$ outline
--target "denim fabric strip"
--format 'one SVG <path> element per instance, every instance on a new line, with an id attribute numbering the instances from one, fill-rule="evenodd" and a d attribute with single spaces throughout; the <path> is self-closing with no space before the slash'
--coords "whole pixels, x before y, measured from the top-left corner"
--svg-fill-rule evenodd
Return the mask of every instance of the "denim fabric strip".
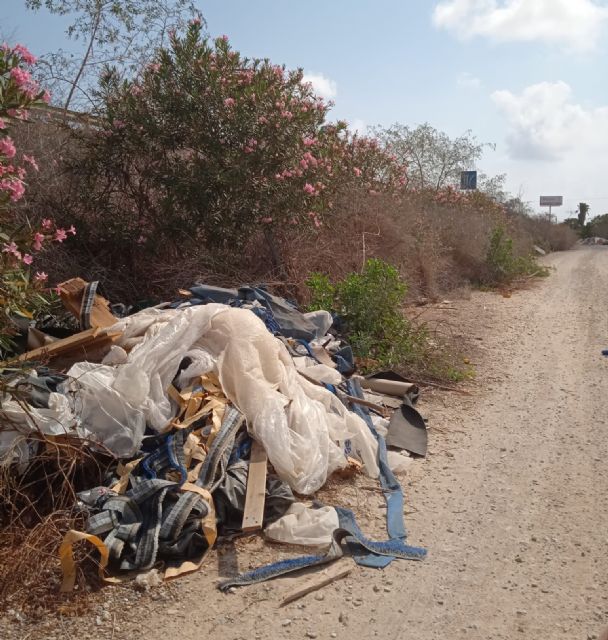
<path id="1" fill-rule="evenodd" d="M 372 541 L 364 536 L 356 521 L 353 513 L 346 509 L 336 508 L 339 522 L 338 528 L 334 531 L 332 544 L 328 552 L 324 555 L 316 555 L 304 556 L 280 561 L 269 565 L 263 566 L 228 579 L 217 585 L 223 592 L 231 587 L 242 586 L 261 582 L 302 569 L 329 563 L 341 558 L 344 554 L 342 546 L 343 541 L 350 539 L 356 540 L 357 545 L 361 548 L 376 556 L 414 560 L 422 560 L 427 555 L 425 549 L 405 545 L 401 539 L 394 539 L 386 541 Z"/>

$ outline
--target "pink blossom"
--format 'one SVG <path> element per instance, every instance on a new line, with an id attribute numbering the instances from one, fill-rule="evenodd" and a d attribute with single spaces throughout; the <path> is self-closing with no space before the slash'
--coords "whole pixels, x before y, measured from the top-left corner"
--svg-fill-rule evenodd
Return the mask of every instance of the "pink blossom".
<path id="1" fill-rule="evenodd" d="M 9 192 L 11 201 L 15 202 L 21 199 L 25 192 L 25 187 L 23 183 L 20 179 L 3 179 L 0 183 L 0 189 Z"/>
<path id="2" fill-rule="evenodd" d="M 33 257 L 29 254 L 25 254 L 22 259 L 23 263 L 27 265 L 31 265 L 33 261 Z"/>
<path id="3" fill-rule="evenodd" d="M 301 159 L 303 160 L 300 160 L 300 166 L 303 168 L 301 169 L 307 170 L 308 168 L 308 164 L 306 160 L 305 159 Z"/>
<path id="4" fill-rule="evenodd" d="M 39 232 L 35 232 L 34 238 L 33 247 L 35 251 L 40 251 L 42 248 L 42 244 L 45 239 L 45 236 Z"/>
<path id="5" fill-rule="evenodd" d="M 1 118 L 0 119 L 0 130 L 6 129 L 6 125 L 5 121 Z"/>
<path id="6" fill-rule="evenodd" d="M 272 223 L 273 219 L 272 217 L 264 217 L 263 219 L 262 217 L 260 221 L 264 224 L 268 224 Z"/>
<path id="7" fill-rule="evenodd" d="M 35 63 L 37 59 L 25 46 L 19 44 L 14 47 L 13 51 L 20 56 L 23 61 L 27 64 L 31 65 Z"/>
<path id="8" fill-rule="evenodd" d="M 224 106 L 228 108 L 230 108 L 234 106 L 236 102 L 234 98 L 229 98 L 231 97 L 224 99 Z"/>
<path id="9" fill-rule="evenodd" d="M 14 255 L 20 259 L 21 255 L 15 242 L 11 242 L 9 243 L 4 243 L 3 247 L 2 252 Z"/>
<path id="10" fill-rule="evenodd" d="M 304 146 L 308 147 L 312 146 L 316 144 L 316 139 L 313 137 L 305 137 L 303 140 L 303 142 Z"/>
<path id="11" fill-rule="evenodd" d="M 16 149 L 14 143 L 10 137 L 0 138 L 0 154 L 2 154 L 8 158 L 13 158 L 16 153 Z"/>
<path id="12" fill-rule="evenodd" d="M 76 230 L 74 226 L 75 225 L 71 225 L 69 229 L 67 229 L 67 233 L 68 233 L 74 236 L 76 235 Z"/>
<path id="13" fill-rule="evenodd" d="M 39 282 L 46 281 L 48 278 L 48 274 L 45 272 L 36 272 L 35 276 L 35 280 Z"/>
<path id="14" fill-rule="evenodd" d="M 32 80 L 31 74 L 26 70 L 18 67 L 14 67 L 10 72 L 10 76 L 13 80 L 19 87 L 23 87 L 30 84 Z"/>
<path id="15" fill-rule="evenodd" d="M 60 228 L 59 228 L 55 230 L 54 240 L 61 243 L 67 238 L 67 234 L 65 230 Z"/>
<path id="16" fill-rule="evenodd" d="M 49 230 L 53 227 L 53 223 L 52 220 L 48 219 L 43 219 L 41 223 L 42 228 L 45 230 Z"/>
<path id="17" fill-rule="evenodd" d="M 46 90 L 43 93 L 41 100 L 42 99 L 46 104 L 50 103 L 51 97 L 50 91 Z"/>
<path id="18" fill-rule="evenodd" d="M 141 86 L 136 84 L 135 84 L 131 87 L 130 92 L 132 96 L 138 96 L 142 94 L 143 90 Z"/>
<path id="19" fill-rule="evenodd" d="M 355 176 L 360 177 L 362 173 L 361 169 L 357 167 L 354 167 L 353 171 L 354 171 Z"/>
<path id="20" fill-rule="evenodd" d="M 124 128 L 126 125 L 126 124 L 123 120 L 117 119 L 116 118 L 113 122 L 113 126 L 114 128 L 119 130 Z"/>
<path id="21" fill-rule="evenodd" d="M 229 39 L 227 35 L 225 34 L 221 36 L 221 40 L 225 42 L 228 42 Z"/>
<path id="22" fill-rule="evenodd" d="M 193 26 L 197 26 L 201 24 L 201 20 L 200 17 L 196 17 L 191 20 L 190 20 L 189 24 Z"/>
<path id="23" fill-rule="evenodd" d="M 306 183 L 303 189 L 305 193 L 313 195 L 316 193 L 314 186 L 309 183 Z"/>
<path id="24" fill-rule="evenodd" d="M 150 63 L 147 68 L 150 72 L 154 73 L 158 73 L 160 70 L 160 64 L 158 63 Z"/>
<path id="25" fill-rule="evenodd" d="M 258 118 L 258 123 L 262 124 L 266 124 L 268 123 L 268 119 L 264 116 L 262 116 Z"/>
<path id="26" fill-rule="evenodd" d="M 39 167 L 34 157 L 26 154 L 23 154 L 23 161 L 29 164 L 37 171 L 39 170 Z"/>
<path id="27" fill-rule="evenodd" d="M 290 111 L 286 110 L 284 110 L 283 112 L 282 110 L 281 116 L 289 120 L 293 119 L 293 115 Z"/>

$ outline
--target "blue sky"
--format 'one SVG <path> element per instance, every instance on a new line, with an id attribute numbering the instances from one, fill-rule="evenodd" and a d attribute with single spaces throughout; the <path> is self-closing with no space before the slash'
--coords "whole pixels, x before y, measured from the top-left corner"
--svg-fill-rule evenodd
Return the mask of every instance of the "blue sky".
<path id="1" fill-rule="evenodd" d="M 508 189 L 537 205 L 539 195 L 565 195 L 565 208 L 555 211 L 562 218 L 583 199 L 591 204 L 592 214 L 608 213 L 608 85 L 605 78 L 608 59 L 608 0 L 334 0 L 298 2 L 283 0 L 217 0 L 198 3 L 212 35 L 227 34 L 235 48 L 250 56 L 267 57 L 291 67 L 302 67 L 335 103 L 334 116 L 360 126 L 400 122 L 413 125 L 426 121 L 454 136 L 471 128 L 481 141 L 496 143 L 496 152 L 487 152 L 479 167 L 488 173 L 508 173 Z M 28 45 L 36 54 L 76 46 L 66 41 L 65 28 L 68 19 L 25 11 L 23 0 L 0 0 L 0 28 L 4 36 Z"/>

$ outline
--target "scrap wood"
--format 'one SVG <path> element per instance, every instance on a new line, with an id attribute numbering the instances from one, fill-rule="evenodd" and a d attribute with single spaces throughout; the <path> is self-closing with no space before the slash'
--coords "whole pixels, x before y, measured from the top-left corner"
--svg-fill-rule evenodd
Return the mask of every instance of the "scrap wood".
<path id="1" fill-rule="evenodd" d="M 347 576 L 352 570 L 352 565 L 346 566 L 340 562 L 335 562 L 328 568 L 319 573 L 314 575 L 299 587 L 289 592 L 281 601 L 280 606 L 282 607 L 312 592 L 320 589 L 334 582 Z"/>
<path id="2" fill-rule="evenodd" d="M 80 278 L 73 278 L 58 285 L 58 291 L 65 308 L 79 320 L 81 319 L 82 303 L 86 288 L 89 283 Z M 117 318 L 112 314 L 109 308 L 109 302 L 99 294 L 95 294 L 90 311 L 90 328 L 105 328 L 111 326 L 117 322 Z"/>
<path id="3" fill-rule="evenodd" d="M 266 488 L 267 460 L 267 455 L 265 450 L 261 444 L 255 439 L 252 445 L 247 482 L 246 497 L 242 527 L 243 532 L 252 532 L 262 529 L 263 522 Z"/>
<path id="4" fill-rule="evenodd" d="M 21 354 L 12 360 L 20 362 L 50 358 L 71 353 L 79 349 L 86 350 L 94 347 L 109 346 L 123 333 L 119 331 L 112 331 L 105 329 L 92 328 L 60 340 L 58 340 L 28 352 Z"/>

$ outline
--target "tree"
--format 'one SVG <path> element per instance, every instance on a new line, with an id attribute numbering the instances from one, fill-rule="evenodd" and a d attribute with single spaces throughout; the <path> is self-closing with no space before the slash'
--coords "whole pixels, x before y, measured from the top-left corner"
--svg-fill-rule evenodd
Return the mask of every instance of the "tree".
<path id="1" fill-rule="evenodd" d="M 399 163 L 408 167 L 408 188 L 439 190 L 449 186 L 459 185 L 461 171 L 471 169 L 481 157 L 485 148 L 492 145 L 479 143 L 470 130 L 454 139 L 426 123 L 413 128 L 397 123 L 386 129 L 377 127 L 372 130 L 388 151 L 393 154 Z"/>
<path id="2" fill-rule="evenodd" d="M 579 225 L 582 229 L 585 225 L 587 216 L 590 208 L 588 204 L 581 202 L 579 205 L 577 214 Z"/>
<path id="3" fill-rule="evenodd" d="M 43 60 L 45 67 L 41 74 L 46 84 L 51 86 L 57 102 L 60 98 L 65 111 L 73 104 L 86 105 L 92 101 L 91 87 L 98 78 L 101 68 L 108 65 L 116 66 L 123 72 L 134 72 L 143 65 L 149 54 L 165 41 L 171 29 L 183 27 L 190 18 L 202 19 L 192 0 L 25 0 L 26 8 L 33 10 L 45 9 L 54 14 L 75 16 L 65 32 L 68 38 L 82 43 L 83 49 L 81 55 L 71 55 L 61 50 L 47 55 Z"/>
<path id="4" fill-rule="evenodd" d="M 201 23 L 194 21 L 183 37 L 174 35 L 136 79 L 123 81 L 117 72 L 107 72 L 101 82 L 100 116 L 92 130 L 74 131 L 74 135 L 83 137 L 85 156 L 76 160 L 73 173 L 82 179 L 78 221 L 79 236 L 97 247 L 108 246 L 114 251 L 136 245 L 138 253 L 184 252 L 188 247 L 238 251 L 251 237 L 263 232 L 277 268 L 281 261 L 275 237 L 290 230 L 315 230 L 330 215 L 337 190 L 359 187 L 374 193 L 402 183 L 404 174 L 375 141 L 350 135 L 345 122 L 327 123 L 328 107 L 303 80 L 302 70 L 289 72 L 267 60 L 247 59 L 232 49 L 226 37 L 211 40 L 203 36 Z"/>

